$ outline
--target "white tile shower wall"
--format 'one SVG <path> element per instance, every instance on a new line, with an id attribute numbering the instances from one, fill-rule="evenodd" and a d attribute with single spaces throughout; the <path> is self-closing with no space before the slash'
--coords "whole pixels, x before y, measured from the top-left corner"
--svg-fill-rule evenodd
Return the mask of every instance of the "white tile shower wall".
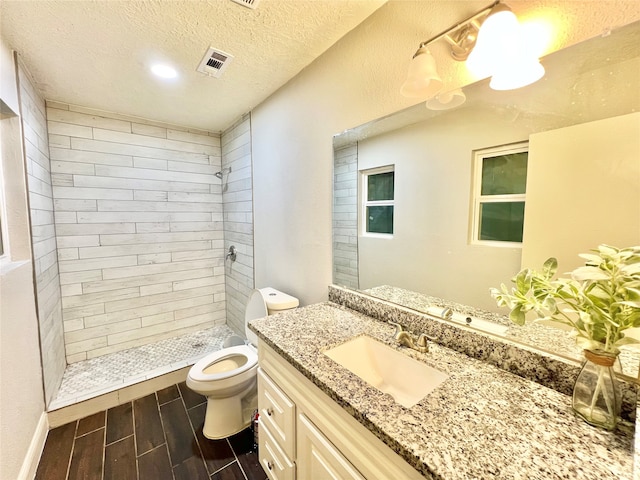
<path id="1" fill-rule="evenodd" d="M 358 275 L 357 226 L 358 199 L 357 188 L 358 177 L 357 164 L 357 144 L 351 144 L 334 150 L 334 185 L 333 226 L 333 282 L 339 285 L 355 288 L 359 288 Z"/>
<path id="2" fill-rule="evenodd" d="M 251 143 L 251 128 L 250 115 L 248 114 L 222 134 L 222 162 L 223 172 L 230 172 L 223 175 L 222 194 L 224 205 L 224 226 L 225 248 L 234 245 L 238 251 L 236 261 L 225 260 L 226 277 L 227 323 L 230 328 L 244 336 L 244 311 L 249 294 L 254 287 L 253 238 L 252 170 Z"/>
<path id="3" fill-rule="evenodd" d="M 25 67 L 20 63 L 18 70 L 20 89 L 21 114 L 23 130 L 27 172 L 27 180 L 31 219 L 31 230 L 33 250 L 33 262 L 35 273 L 37 308 L 39 325 L 45 399 L 48 405 L 57 392 L 63 377 L 66 365 L 64 344 L 60 280 L 56 255 L 56 240 L 48 142 L 45 103 L 36 90 Z"/>
<path id="4" fill-rule="evenodd" d="M 67 361 L 72 363 L 225 323 L 224 246 L 221 182 L 214 174 L 221 169 L 220 136 L 212 134 L 66 104 L 47 102 L 47 115 L 50 138 L 53 189 Z"/>

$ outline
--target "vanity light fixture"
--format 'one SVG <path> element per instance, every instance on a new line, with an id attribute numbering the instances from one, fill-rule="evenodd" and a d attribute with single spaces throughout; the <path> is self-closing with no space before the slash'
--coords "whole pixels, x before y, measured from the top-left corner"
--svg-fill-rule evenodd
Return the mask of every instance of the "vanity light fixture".
<path id="1" fill-rule="evenodd" d="M 456 108 L 461 105 L 466 101 L 466 97 L 462 89 L 456 89 L 454 90 L 440 93 L 431 98 L 426 101 L 426 107 L 431 110 L 444 110 Z"/>
<path id="2" fill-rule="evenodd" d="M 414 56 L 410 64 L 407 79 L 401 87 L 401 95 L 408 97 L 417 97 L 428 98 L 434 96 L 441 90 L 443 83 L 437 72 L 435 60 L 429 51 L 426 46 L 421 46 Z"/>
<path id="3" fill-rule="evenodd" d="M 440 39 L 444 39 L 449 45 L 452 58 L 458 61 L 465 61 L 470 71 L 480 78 L 491 76 L 490 87 L 497 90 L 508 90 L 522 87 L 538 80 L 545 72 L 536 55 L 527 47 L 522 30 L 515 15 L 507 5 L 498 0 L 470 17 L 420 44 L 409 66 L 408 77 L 400 89 L 403 96 L 433 99 L 440 93 L 443 83 L 437 72 L 435 61 L 427 47 Z M 439 102 L 434 100 L 426 107 L 436 109 L 454 108 L 464 102 L 464 93 L 453 90 L 448 101 L 443 101 L 450 94 L 439 94 L 442 98 Z"/>
<path id="4" fill-rule="evenodd" d="M 490 87 L 495 90 L 509 90 L 519 88 L 535 82 L 543 76 L 545 71 L 536 55 L 528 46 L 524 36 L 522 28 L 515 15 L 507 5 L 500 3 L 492 7 L 487 17 L 483 22 L 479 31 L 476 45 L 470 53 L 466 62 L 467 68 L 478 77 L 482 78 L 491 75 Z"/>

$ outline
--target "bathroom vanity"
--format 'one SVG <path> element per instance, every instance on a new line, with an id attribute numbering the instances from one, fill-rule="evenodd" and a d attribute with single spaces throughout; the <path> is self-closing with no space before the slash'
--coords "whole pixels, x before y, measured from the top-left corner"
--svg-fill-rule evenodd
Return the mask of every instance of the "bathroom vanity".
<path id="1" fill-rule="evenodd" d="M 343 479 L 385 478 L 398 478 L 415 479 L 424 478 L 339 405 L 328 398 L 326 394 L 266 343 L 261 341 L 259 347 L 258 399 L 260 414 L 259 456 L 261 465 L 271 479 L 290 479 L 333 478 L 329 472 Z"/>
<path id="2" fill-rule="evenodd" d="M 429 352 L 422 353 L 396 345 L 393 339 L 394 328 L 386 322 L 334 303 L 326 302 L 254 321 L 249 326 L 259 336 L 260 461 L 270 479 L 322 478 L 321 470 L 330 471 L 339 478 L 373 479 L 402 478 L 474 479 L 503 478 L 632 479 L 634 474 L 634 423 L 623 420 L 616 432 L 607 432 L 590 426 L 572 414 L 570 396 L 434 342 L 429 344 Z M 392 396 L 372 386 L 327 356 L 325 352 L 360 336 L 365 336 L 445 374 L 448 378 L 413 406 L 405 407 Z M 403 378 L 403 371 L 397 371 L 398 378 Z"/>

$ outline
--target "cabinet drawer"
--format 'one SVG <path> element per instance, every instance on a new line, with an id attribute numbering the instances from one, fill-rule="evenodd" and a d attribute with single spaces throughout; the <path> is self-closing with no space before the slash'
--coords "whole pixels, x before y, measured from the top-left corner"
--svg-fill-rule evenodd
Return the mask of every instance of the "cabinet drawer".
<path id="1" fill-rule="evenodd" d="M 259 432 L 259 461 L 269 480 L 295 480 L 295 466 L 279 447 L 276 441 L 266 425 L 262 422 Z"/>
<path id="2" fill-rule="evenodd" d="M 262 369 L 258 368 L 258 404 L 261 424 L 266 426 L 270 433 L 286 455 L 290 458 L 295 458 L 295 405 Z"/>

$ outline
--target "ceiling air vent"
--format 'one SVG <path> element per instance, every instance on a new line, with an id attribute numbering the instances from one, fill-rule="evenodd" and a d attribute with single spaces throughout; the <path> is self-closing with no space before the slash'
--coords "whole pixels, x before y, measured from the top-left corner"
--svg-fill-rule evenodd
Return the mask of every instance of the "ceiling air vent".
<path id="1" fill-rule="evenodd" d="M 205 54 L 197 69 L 200 72 L 214 77 L 219 78 L 232 60 L 234 58 L 230 54 L 217 50 L 212 47 L 210 47 Z"/>
<path id="2" fill-rule="evenodd" d="M 260 1 L 261 0 L 231 0 L 236 3 L 252 9 L 256 9 Z"/>

